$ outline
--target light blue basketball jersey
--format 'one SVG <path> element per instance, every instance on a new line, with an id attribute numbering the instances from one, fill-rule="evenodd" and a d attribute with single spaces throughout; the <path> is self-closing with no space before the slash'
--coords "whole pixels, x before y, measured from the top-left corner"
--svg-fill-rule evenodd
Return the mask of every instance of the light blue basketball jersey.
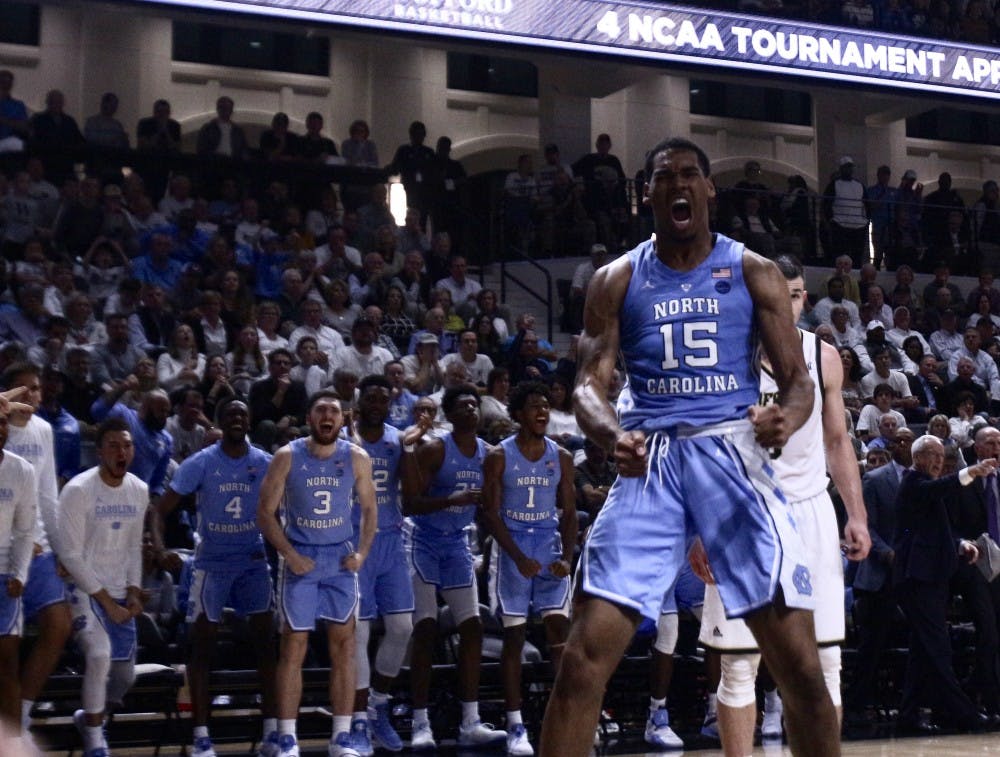
<path id="1" fill-rule="evenodd" d="M 383 437 L 376 442 L 369 443 L 359 436 L 357 442 L 370 455 L 372 466 L 372 474 L 375 490 L 378 515 L 377 528 L 381 530 L 398 530 L 402 523 L 402 513 L 400 503 L 400 484 L 398 472 L 402 452 L 400 431 L 390 424 L 384 424 Z M 352 523 L 356 532 L 360 526 L 360 509 L 355 496 L 355 506 L 352 513 Z"/>
<path id="2" fill-rule="evenodd" d="M 232 458 L 223 451 L 220 441 L 186 459 L 179 467 L 170 482 L 170 488 L 182 495 L 196 493 L 197 531 L 200 539 L 195 556 L 195 567 L 200 568 L 233 567 L 234 562 L 249 560 L 263 555 L 263 540 L 256 519 L 261 484 L 271 459 L 271 455 L 251 445 L 247 454 L 239 458 Z"/>
<path id="3" fill-rule="evenodd" d="M 455 443 L 452 434 L 449 433 L 443 437 L 444 451 L 444 459 L 441 467 L 432 480 L 428 494 L 432 497 L 442 497 L 471 489 L 481 489 L 483 481 L 483 464 L 487 449 L 486 442 L 477 438 L 477 448 L 473 457 L 466 457 Z M 461 505 L 446 508 L 429 514 L 412 516 L 415 526 L 422 530 L 429 530 L 444 534 L 461 532 L 475 517 L 476 507 L 471 505 Z"/>
<path id="4" fill-rule="evenodd" d="M 285 487 L 285 531 L 290 541 L 301 544 L 322 545 L 338 544 L 351 538 L 353 529 L 351 518 L 353 499 L 354 476 L 350 442 L 337 438 L 333 452 L 327 459 L 319 459 L 309 454 L 306 437 L 290 441 L 291 463 Z"/>
<path id="5" fill-rule="evenodd" d="M 557 492 L 561 477 L 561 468 L 559 458 L 559 448 L 553 440 L 545 437 L 545 450 L 541 458 L 534 462 L 528 460 L 521 452 L 517 445 L 515 436 L 511 436 L 501 442 L 505 457 L 505 465 L 502 480 L 503 490 L 501 506 L 501 515 L 510 531 L 525 531 L 537 529 L 554 529 L 558 528 Z"/>
<path id="6" fill-rule="evenodd" d="M 622 427 L 649 432 L 683 426 L 703 426 L 745 417 L 749 407 L 757 402 L 759 389 L 755 355 L 756 346 L 754 308 L 743 277 L 743 245 L 719 234 L 710 255 L 693 271 L 677 272 L 659 261 L 654 242 L 649 239 L 628 253 L 632 268 L 631 280 L 620 312 L 621 349 L 627 371 L 628 386 L 618 404 Z"/>

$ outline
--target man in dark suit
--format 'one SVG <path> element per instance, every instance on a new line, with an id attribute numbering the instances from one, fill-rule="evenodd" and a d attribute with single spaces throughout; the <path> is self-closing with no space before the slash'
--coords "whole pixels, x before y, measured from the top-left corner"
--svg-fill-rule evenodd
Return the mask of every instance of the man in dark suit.
<path id="1" fill-rule="evenodd" d="M 937 437 L 924 435 L 912 444 L 913 468 L 904 472 L 896 500 L 896 531 L 893 540 L 894 557 L 892 582 L 910 627 L 909 652 L 903 686 L 898 727 L 907 730 L 927 731 L 929 725 L 920 716 L 920 706 L 933 703 L 937 711 L 948 716 L 950 722 L 964 729 L 982 729 L 989 721 L 976 708 L 959 684 L 952 665 L 952 651 L 946 616 L 950 596 L 949 581 L 959 564 L 959 557 L 974 562 L 979 552 L 973 543 L 953 536 L 946 499 L 953 499 L 976 478 L 988 476 L 998 468 L 996 459 L 984 460 L 950 475 L 939 478 L 944 462 L 944 447 Z"/>
<path id="2" fill-rule="evenodd" d="M 940 412 L 940 401 L 943 391 L 944 383 L 937 371 L 938 364 L 936 358 L 931 354 L 926 354 L 921 358 L 918 373 L 914 375 L 907 375 L 910 390 L 913 397 L 917 398 L 919 405 L 912 408 L 907 408 L 904 414 L 908 421 L 918 423 L 927 423 L 930 417 Z"/>
<path id="3" fill-rule="evenodd" d="M 910 446 L 916 436 L 909 428 L 902 428 L 897 431 L 896 439 L 891 448 L 892 462 L 864 476 L 862 484 L 863 499 L 865 503 L 872 546 L 867 558 L 858 565 L 853 584 L 855 600 L 853 614 L 858 634 L 858 653 L 854 676 L 844 696 L 844 708 L 848 716 L 856 716 L 867 706 L 873 704 L 875 683 L 879 660 L 886 646 L 896 608 L 891 587 L 890 575 L 895 555 L 891 543 L 896 524 L 895 501 L 903 471 L 911 464 Z"/>
<path id="4" fill-rule="evenodd" d="M 958 567 L 951 586 L 960 594 L 972 618 L 976 633 L 975 640 L 976 663 L 971 683 L 975 686 L 981 704 L 988 713 L 995 714 L 1000 712 L 1000 615 L 1000 581 L 988 582 L 978 568 L 964 563 Z M 963 488 L 950 514 L 954 536 L 972 541 L 987 532 L 1000 543 L 1000 523 L 997 516 L 998 504 L 997 475 L 992 475 Z M 982 460 L 1000 458 L 1000 430 L 990 426 L 982 426 L 974 435 L 976 458 Z"/>

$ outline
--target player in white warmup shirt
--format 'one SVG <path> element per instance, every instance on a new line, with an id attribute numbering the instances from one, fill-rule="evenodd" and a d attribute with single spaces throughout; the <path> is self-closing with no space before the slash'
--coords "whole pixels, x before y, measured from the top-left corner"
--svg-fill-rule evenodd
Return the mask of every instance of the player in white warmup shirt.
<path id="1" fill-rule="evenodd" d="M 836 515 L 827 491 L 827 469 L 843 500 L 849 517 L 843 533 L 850 560 L 864 560 L 871 545 L 857 464 L 843 421 L 844 413 L 841 393 L 842 371 L 837 351 L 811 333 L 800 331 L 803 353 L 817 393 L 811 416 L 791 437 L 771 463 L 812 562 L 809 567 L 816 604 L 814 619 L 824 677 L 835 707 L 840 708 L 840 645 L 844 636 L 844 591 L 842 562 Z M 756 708 L 754 684 L 760 659 L 757 642 L 742 620 L 728 620 L 700 543 L 692 551 L 692 567 L 707 582 L 700 637 L 705 647 L 722 653 L 722 677 L 718 691 L 718 725 L 726 757 L 743 757 L 752 753 Z M 802 266 L 796 259 L 782 254 L 775 262 L 786 279 L 795 321 L 801 313 L 805 295 Z M 761 405 L 775 401 L 778 390 L 763 357 L 760 381 Z"/>
<path id="2" fill-rule="evenodd" d="M 34 468 L 37 496 L 37 521 L 34 553 L 23 595 L 23 613 L 26 620 L 34 621 L 39 629 L 39 635 L 21 669 L 21 717 L 22 729 L 27 739 L 31 708 L 57 664 L 71 633 L 71 615 L 64 581 L 57 575 L 56 558 L 58 551 L 55 534 L 58 494 L 53 435 L 50 424 L 33 413 L 41 403 L 40 370 L 30 362 L 14 363 L 6 369 L 0 382 L 9 390 L 25 387 L 19 399 L 26 407 L 14 410 L 9 417 L 7 450 L 25 458 Z"/>
<path id="3" fill-rule="evenodd" d="M 110 419 L 99 425 L 95 443 L 99 465 L 72 478 L 63 489 L 59 501 L 58 542 L 60 546 L 60 560 L 70 576 L 74 637 L 86 658 L 81 698 L 83 707 L 74 714 L 74 721 L 84 740 L 84 757 L 108 757 L 109 753 L 102 729 L 107 701 L 118 702 L 134 681 L 135 654 L 137 645 L 135 619 L 142 611 L 142 547 L 144 522 L 149 500 L 147 484 L 127 471 L 135 454 L 131 434 L 124 420 Z"/>
<path id="4" fill-rule="evenodd" d="M 8 434 L 8 417 L 5 405 L 0 410 L 0 715 L 14 731 L 13 746 L 20 746 L 20 686 L 18 678 L 20 640 L 23 629 L 23 616 L 21 598 L 34 548 L 37 500 L 34 469 L 24 458 L 4 450 Z"/>

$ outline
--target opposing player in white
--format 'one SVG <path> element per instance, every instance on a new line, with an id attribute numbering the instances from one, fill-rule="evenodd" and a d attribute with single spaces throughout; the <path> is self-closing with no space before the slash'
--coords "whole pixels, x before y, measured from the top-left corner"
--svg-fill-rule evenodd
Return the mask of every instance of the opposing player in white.
<path id="1" fill-rule="evenodd" d="M 142 613 L 142 547 L 144 524 L 149 499 L 147 483 L 127 471 L 134 457 L 132 436 L 126 423 L 119 419 L 109 419 L 99 426 L 95 440 L 98 465 L 76 476 L 66 484 L 59 498 L 58 543 L 60 547 L 60 560 L 70 576 L 74 634 L 86 660 L 81 697 L 83 708 L 75 713 L 74 721 L 84 739 L 84 757 L 109 757 L 102 727 L 107 701 L 118 702 L 133 683 L 136 647 L 135 617 Z"/>
<path id="2" fill-rule="evenodd" d="M 11 746 L 20 747 L 20 686 L 18 678 L 20 640 L 23 628 L 23 616 L 21 599 L 34 547 L 37 500 L 34 471 L 30 463 L 20 456 L 4 450 L 8 435 L 8 414 L 5 406 L 0 409 L 0 717 L 6 720 L 15 735 L 11 737 Z"/>
<path id="3" fill-rule="evenodd" d="M 824 678 L 834 704 L 840 710 L 840 645 L 844 636 L 844 590 L 842 562 L 836 515 L 827 491 L 827 470 L 843 500 L 849 517 L 843 533 L 849 559 L 861 561 L 866 557 L 871 545 L 857 464 L 845 427 L 842 397 L 842 369 L 837 350 L 808 332 L 800 331 L 803 353 L 817 393 L 811 416 L 792 436 L 771 462 L 788 503 L 790 511 L 812 561 L 809 570 L 816 605 L 814 620 Z M 692 568 L 707 583 L 700 635 L 702 645 L 722 653 L 722 676 L 718 691 L 718 726 L 726 757 L 744 757 L 752 752 L 756 713 L 755 682 L 760 655 L 756 641 L 743 620 L 728 620 L 703 549 L 698 541 L 691 552 Z M 802 265 L 794 258 L 782 254 L 775 262 L 786 280 L 796 322 L 803 308 L 805 293 Z M 766 356 L 762 355 L 760 404 L 764 406 L 776 401 L 778 389 L 770 373 Z"/>

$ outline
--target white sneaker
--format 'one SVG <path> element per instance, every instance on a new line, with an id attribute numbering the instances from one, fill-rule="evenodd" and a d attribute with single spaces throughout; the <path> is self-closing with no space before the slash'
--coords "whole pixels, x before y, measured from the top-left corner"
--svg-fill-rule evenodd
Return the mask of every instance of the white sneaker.
<path id="1" fill-rule="evenodd" d="M 506 731 L 495 729 L 492 725 L 483 723 L 478 720 L 467 726 L 462 724 L 459 729 L 458 746 L 470 747 L 485 746 L 501 743 L 507 739 Z"/>
<path id="2" fill-rule="evenodd" d="M 507 733 L 507 754 L 516 757 L 531 757 L 535 754 L 533 748 L 530 742 L 525 728 L 522 723 L 518 723 L 511 728 Z"/>
<path id="3" fill-rule="evenodd" d="M 411 735 L 410 749 L 414 751 L 434 750 L 437 746 L 429 721 L 418 724 L 414 722 Z"/>
<path id="4" fill-rule="evenodd" d="M 272 731 L 259 744 L 256 757 L 278 757 L 280 753 L 279 739 L 277 731 Z"/>
<path id="5" fill-rule="evenodd" d="M 191 757 L 216 757 L 216 753 L 210 738 L 206 736 L 206 737 L 195 738 L 191 753 Z"/>
<path id="6" fill-rule="evenodd" d="M 345 731 L 336 735 L 335 739 L 331 740 L 328 746 L 328 757 L 360 757 L 359 753 L 354 747 L 354 743 L 350 733 Z"/>
<path id="7" fill-rule="evenodd" d="M 761 729 L 761 737 L 767 739 L 782 739 L 783 731 L 782 721 L 783 709 L 780 705 L 775 711 L 765 711 L 763 715 Z"/>
<path id="8" fill-rule="evenodd" d="M 661 750 L 682 750 L 684 746 L 683 742 L 672 729 L 669 724 L 669 716 L 666 708 L 660 708 L 647 719 L 644 738 L 646 743 Z"/>
<path id="9" fill-rule="evenodd" d="M 290 734 L 283 734 L 279 736 L 278 743 L 279 748 L 278 757 L 300 757 L 299 746 L 298 748 L 296 737 Z"/>

